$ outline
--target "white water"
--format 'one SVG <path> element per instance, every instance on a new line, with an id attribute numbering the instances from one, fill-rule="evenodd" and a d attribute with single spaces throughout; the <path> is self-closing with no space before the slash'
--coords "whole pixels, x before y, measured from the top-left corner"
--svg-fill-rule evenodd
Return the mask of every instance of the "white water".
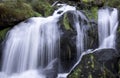
<path id="1" fill-rule="evenodd" d="M 59 73 L 57 78 L 67 78 L 67 75 L 70 73 L 60 73 L 60 75 Z"/>
<path id="2" fill-rule="evenodd" d="M 57 22 L 59 21 L 59 19 L 65 12 L 73 10 L 76 10 L 75 7 L 70 6 L 66 5 L 62 5 L 62 7 L 61 7 L 53 13 L 53 16 L 50 16 L 46 18 L 42 17 L 35 17 L 28 19 L 28 20 L 21 23 L 15 26 L 8 34 L 8 36 L 5 45 L 3 53 L 4 53 L 3 60 L 2 71 L 0 75 L 1 78 L 43 78 L 46 77 L 42 75 L 37 72 L 38 67 L 41 68 L 43 68 L 48 65 L 51 61 L 59 56 L 59 51 L 60 39 L 59 26 Z M 58 12 L 61 11 L 61 12 L 59 15 Z"/>
<path id="3" fill-rule="evenodd" d="M 99 42 L 99 48 L 115 48 L 115 42 L 116 34 L 118 23 L 118 13 L 117 9 L 113 8 L 111 9 L 113 10 L 111 10 L 107 8 L 105 9 L 100 9 L 98 12 L 98 28 Z"/>
<path id="4" fill-rule="evenodd" d="M 63 76 L 66 76 L 62 78 L 67 78 L 67 76 L 68 75 L 71 73 L 80 62 L 81 61 L 83 56 L 88 54 L 91 53 L 95 52 L 100 49 L 107 48 L 115 48 L 115 42 L 116 34 L 118 23 L 118 13 L 117 9 L 113 8 L 113 11 L 109 11 L 109 9 L 100 9 L 98 13 L 98 29 L 99 33 L 98 31 L 99 37 L 99 46 L 100 44 L 99 48 L 96 49 L 92 51 L 93 50 L 86 50 L 88 51 L 84 52 L 84 47 L 81 47 L 84 45 L 83 38 L 84 40 L 84 36 L 80 36 L 86 34 L 82 32 L 81 31 L 81 24 L 80 26 L 78 20 L 74 20 L 76 21 L 77 35 L 77 43 L 76 41 L 77 48 L 77 52 L 81 52 L 81 55 L 77 57 L 79 58 L 75 65 L 73 66 L 69 72 L 68 74 L 67 72 L 67 75 L 63 75 Z M 82 43 L 83 41 L 83 45 Z M 79 55 L 78 53 L 77 55 Z"/>
<path id="5" fill-rule="evenodd" d="M 87 40 L 85 28 L 87 25 L 86 23 L 85 25 L 85 21 L 88 22 L 88 20 L 85 15 L 81 12 L 79 11 L 75 11 L 74 14 L 74 19 L 73 17 L 74 21 L 74 26 L 76 27 L 77 35 L 76 40 L 77 54 L 77 58 L 78 60 L 80 56 L 85 49 L 85 43 L 87 43 L 86 38 Z"/>
<path id="6" fill-rule="evenodd" d="M 77 59 L 77 62 L 71 69 L 68 73 L 60 73 L 58 76 L 58 78 L 67 78 L 68 74 L 76 67 L 81 60 L 83 56 L 91 52 L 85 52 L 85 47 L 86 45 L 85 44 L 87 43 L 86 38 L 87 40 L 86 31 L 86 27 L 88 26 L 87 22 L 88 24 L 88 20 L 86 16 L 80 11 L 76 10 L 77 11 L 72 11 L 73 19 L 73 25 L 75 26 L 72 26 L 76 28 L 77 35 L 76 38 L 76 42 L 77 56 L 76 55 Z"/>
<path id="7" fill-rule="evenodd" d="M 77 35 L 76 39 L 77 55 L 78 61 L 73 67 L 70 71 L 71 72 L 78 64 L 81 60 L 84 55 L 94 52 L 92 51 L 84 52 L 85 48 L 85 44 L 86 34 L 85 29 L 84 27 L 88 24 L 84 24 L 84 21 L 88 21 L 85 15 L 79 11 L 76 11 L 75 7 L 70 6 L 63 4 L 58 4 L 62 7 L 55 11 L 52 16 L 46 17 L 48 18 L 40 17 L 34 17 L 26 21 L 21 23 L 13 28 L 9 33 L 7 38 L 5 46 L 4 51 L 2 70 L 0 74 L 0 78 L 46 78 L 45 73 L 44 75 L 42 71 L 45 69 L 49 69 L 49 67 L 47 66 L 50 62 L 59 56 L 60 37 L 59 26 L 58 22 L 60 17 L 66 12 L 69 11 L 75 11 L 74 14 L 74 26 L 76 27 Z M 111 48 L 115 47 L 115 35 L 118 23 L 117 18 L 117 10 L 115 9 L 111 12 L 107 9 L 101 9 L 103 10 L 99 10 L 98 18 L 99 32 L 99 38 L 100 48 Z M 65 77 L 69 74 L 67 73 L 63 73 L 65 74 L 60 74 L 59 73 L 58 78 L 67 78 Z M 61 12 L 59 15 L 58 12 Z M 38 68 L 42 68 L 43 69 L 38 69 Z M 41 71 L 40 73 L 37 71 Z M 48 67 L 46 68 L 45 68 L 46 66 Z"/>

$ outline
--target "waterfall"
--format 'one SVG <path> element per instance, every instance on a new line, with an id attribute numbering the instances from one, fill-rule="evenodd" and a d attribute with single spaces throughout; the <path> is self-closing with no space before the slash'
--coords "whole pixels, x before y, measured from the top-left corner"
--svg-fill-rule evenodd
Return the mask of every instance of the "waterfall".
<path id="1" fill-rule="evenodd" d="M 53 15 L 48 17 L 33 17 L 27 20 L 22 22 L 17 25 L 7 33 L 7 35 L 4 46 L 3 53 L 2 69 L 0 73 L 0 78 L 55 78 L 53 77 L 47 77 L 45 73 L 49 74 L 48 73 L 48 71 L 53 73 L 54 72 L 49 69 L 52 69 L 56 66 L 52 65 L 57 61 L 60 62 L 55 58 L 59 58 L 60 46 L 60 29 L 59 31 L 60 26 L 59 22 L 64 13 L 68 12 L 68 11 L 72 13 L 73 18 L 68 20 L 72 20 L 72 24 L 71 24 L 75 30 L 76 34 L 77 32 L 76 39 L 76 45 L 77 55 L 76 53 L 77 60 L 78 62 L 74 65 L 70 71 L 71 72 L 79 63 L 84 55 L 94 52 L 94 51 L 91 50 L 85 51 L 87 46 L 87 33 L 86 31 L 89 24 L 87 23 L 89 22 L 87 18 L 84 14 L 83 12 L 76 10 L 76 8 L 65 4 L 59 4 L 57 5 L 61 7 L 60 8 L 54 11 Z M 98 12 L 98 24 L 99 44 L 100 48 L 115 48 L 115 42 L 116 32 L 118 24 L 118 13 L 117 9 L 113 8 L 111 9 L 105 8 L 107 9 L 100 9 Z M 59 72 L 58 78 L 65 77 L 69 74 L 68 73 L 60 74 Z M 52 5 L 54 6 L 56 3 Z"/>
<path id="2" fill-rule="evenodd" d="M 59 52 L 59 39 L 60 37 L 58 28 L 57 21 L 56 19 L 52 17 L 44 18 L 39 17 L 37 18 L 32 18 L 27 21 L 21 23 L 14 28 L 9 32 L 9 35 L 7 41 L 5 45 L 4 54 L 4 58 L 2 70 L 3 71 L 9 74 L 16 72 L 20 73 L 26 70 L 31 69 L 36 69 L 38 65 L 42 67 L 46 66 L 48 63 L 57 57 L 57 52 Z M 37 63 L 41 62 L 40 63 L 40 64 Z"/>
<path id="3" fill-rule="evenodd" d="M 99 42 L 99 48 L 115 48 L 115 44 L 116 32 L 118 24 L 118 13 L 117 9 L 113 8 L 111 9 L 105 8 L 107 9 L 100 9 L 98 12 L 98 28 Z"/>
<path id="4" fill-rule="evenodd" d="M 75 28 L 76 28 L 77 33 L 76 40 L 77 54 L 77 58 L 78 60 L 81 54 L 82 54 L 83 51 L 84 53 L 86 46 L 87 42 L 86 38 L 87 39 L 86 27 L 88 26 L 88 20 L 86 16 L 80 11 L 79 12 L 78 10 L 74 12 L 73 20 Z"/>
<path id="5" fill-rule="evenodd" d="M 82 56 L 86 54 L 88 54 L 88 52 L 85 52 L 85 51 L 87 47 L 87 32 L 86 31 L 88 26 L 88 22 L 89 22 L 87 18 L 83 12 L 78 10 L 73 11 L 69 12 L 71 16 L 69 19 L 70 19 L 70 24 L 71 24 L 74 29 L 75 27 L 76 34 L 77 32 L 76 39 L 76 47 L 77 53 L 76 57 L 77 57 L 76 61 L 77 61 L 81 60 Z M 66 73 L 67 72 L 60 74 L 59 74 L 57 78 L 67 78 L 67 76 L 76 65 L 77 63 L 72 67 L 70 67 L 72 68 L 68 70 L 70 71 Z"/>
<path id="6" fill-rule="evenodd" d="M 14 78 L 30 78 L 31 75 L 31 78 L 44 78 L 42 75 L 41 77 L 36 75 L 37 73 L 36 69 L 37 70 L 39 68 L 43 68 L 47 66 L 50 62 L 56 58 L 58 58 L 59 54 L 60 38 L 59 24 L 58 23 L 59 19 L 65 12 L 73 10 L 76 10 L 75 7 L 70 6 L 68 5 L 62 4 L 60 8 L 54 12 L 52 16 L 46 17 L 33 17 L 15 26 L 12 30 L 8 32 L 8 35 L 4 47 L 5 45 L 3 52 L 4 53 L 3 56 L 2 74 L 0 74 L 0 77 L 3 78 L 9 78 L 7 77 Z M 20 74 L 15 76 L 12 74 Z M 8 75 L 12 75 L 14 76 L 6 76 Z M 48 68 L 49 70 L 49 67 Z M 31 71 L 32 70 L 34 71 Z M 4 75 L 5 74 L 7 75 Z"/>

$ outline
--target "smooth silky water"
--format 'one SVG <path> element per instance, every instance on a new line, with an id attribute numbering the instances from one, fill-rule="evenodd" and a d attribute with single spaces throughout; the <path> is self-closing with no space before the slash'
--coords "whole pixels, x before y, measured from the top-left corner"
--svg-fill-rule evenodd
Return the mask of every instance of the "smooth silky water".
<path id="1" fill-rule="evenodd" d="M 115 50 L 115 45 L 116 33 L 118 25 L 118 10 L 115 8 L 107 8 L 103 9 L 100 9 L 98 12 L 98 28 L 99 42 L 99 48 L 102 48 L 100 49 L 105 48 L 114 48 Z"/>
<path id="2" fill-rule="evenodd" d="M 66 78 L 69 73 L 78 65 L 84 55 L 94 52 L 94 51 L 91 50 L 85 51 L 87 40 L 84 40 L 87 38 L 87 34 L 85 30 L 86 30 L 86 26 L 88 26 L 89 25 L 84 22 L 89 22 L 86 16 L 81 12 L 77 10 L 75 9 L 77 8 L 64 4 L 57 4 L 61 6 L 57 11 L 56 9 L 52 16 L 46 17 L 34 17 L 27 20 L 17 25 L 11 30 L 9 31 L 7 35 L 8 35 L 5 41 L 5 46 L 3 52 L 3 57 L 2 70 L 0 74 L 0 78 L 46 78 L 46 76 L 43 71 L 48 70 L 52 68 L 54 68 L 52 64 L 49 64 L 55 59 L 59 57 L 60 47 L 60 34 L 58 21 L 61 16 L 68 11 L 73 11 L 73 16 L 74 16 L 73 20 L 74 24 L 73 24 L 76 30 L 77 34 L 76 38 L 77 56 L 77 62 L 68 73 L 63 73 L 58 75 L 58 78 Z M 113 8 L 111 11 L 108 9 L 100 9 L 98 12 L 98 23 L 99 43 L 99 49 L 108 48 L 115 48 L 115 42 L 116 32 L 118 24 L 118 14 L 117 9 Z"/>
<path id="3" fill-rule="evenodd" d="M 38 70 L 42 72 L 41 68 L 42 69 L 44 69 L 50 62 L 56 58 L 58 58 L 60 49 L 60 34 L 58 22 L 60 17 L 66 12 L 68 11 L 75 10 L 75 7 L 74 7 L 67 5 L 64 4 L 57 10 L 52 14 L 54 15 L 44 18 L 46 17 L 34 17 L 27 20 L 17 25 L 11 30 L 8 33 L 4 47 L 3 53 L 3 57 L 2 70 L 0 74 L 0 78 L 46 78 L 46 76 L 42 74 L 39 73 Z M 57 13 L 60 11 L 62 11 L 62 13 Z M 48 68 L 49 70 L 49 67 Z"/>

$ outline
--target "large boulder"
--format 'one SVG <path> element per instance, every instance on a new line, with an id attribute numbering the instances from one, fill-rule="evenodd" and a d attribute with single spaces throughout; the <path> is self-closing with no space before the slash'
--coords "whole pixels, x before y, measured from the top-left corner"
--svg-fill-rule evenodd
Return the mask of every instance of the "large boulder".
<path id="1" fill-rule="evenodd" d="M 72 71 L 68 76 L 68 78 L 119 78 L 118 70 L 119 68 L 118 59 L 119 61 L 119 54 L 113 49 L 100 49 L 102 50 L 97 50 L 92 53 L 85 55 L 84 55 L 79 63 Z"/>

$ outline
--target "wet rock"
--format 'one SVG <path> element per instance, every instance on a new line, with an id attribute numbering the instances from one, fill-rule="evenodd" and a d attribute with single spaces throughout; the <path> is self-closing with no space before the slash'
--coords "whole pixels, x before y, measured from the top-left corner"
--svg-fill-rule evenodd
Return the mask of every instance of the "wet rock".
<path id="1" fill-rule="evenodd" d="M 96 20 L 91 20 L 90 22 L 90 26 L 87 32 L 88 36 L 87 42 L 88 40 L 87 47 L 90 49 L 96 49 L 98 46 L 98 31 L 97 22 L 94 21 Z"/>
<path id="2" fill-rule="evenodd" d="M 116 35 L 116 47 L 120 55 L 120 10 L 118 10 L 118 20 L 119 22 Z"/>
<path id="3" fill-rule="evenodd" d="M 117 52 L 113 49 L 100 49 L 102 50 L 98 50 L 93 53 L 88 54 L 83 56 L 82 60 L 81 61 L 68 76 L 68 78 L 119 78 L 118 71 L 119 67 L 118 69 L 118 62 L 119 56 Z"/>
<path id="4" fill-rule="evenodd" d="M 65 29 L 63 32 L 62 30 L 63 34 L 61 36 L 61 41 L 60 46 L 61 44 L 60 49 L 61 47 L 60 51 L 60 55 L 61 67 L 64 69 L 59 70 L 62 72 L 63 71 L 67 72 L 74 64 L 76 61 L 75 62 L 76 58 L 75 55 L 76 57 L 76 41 L 75 43 L 76 39 L 76 33 L 69 30 L 66 31 Z"/>

